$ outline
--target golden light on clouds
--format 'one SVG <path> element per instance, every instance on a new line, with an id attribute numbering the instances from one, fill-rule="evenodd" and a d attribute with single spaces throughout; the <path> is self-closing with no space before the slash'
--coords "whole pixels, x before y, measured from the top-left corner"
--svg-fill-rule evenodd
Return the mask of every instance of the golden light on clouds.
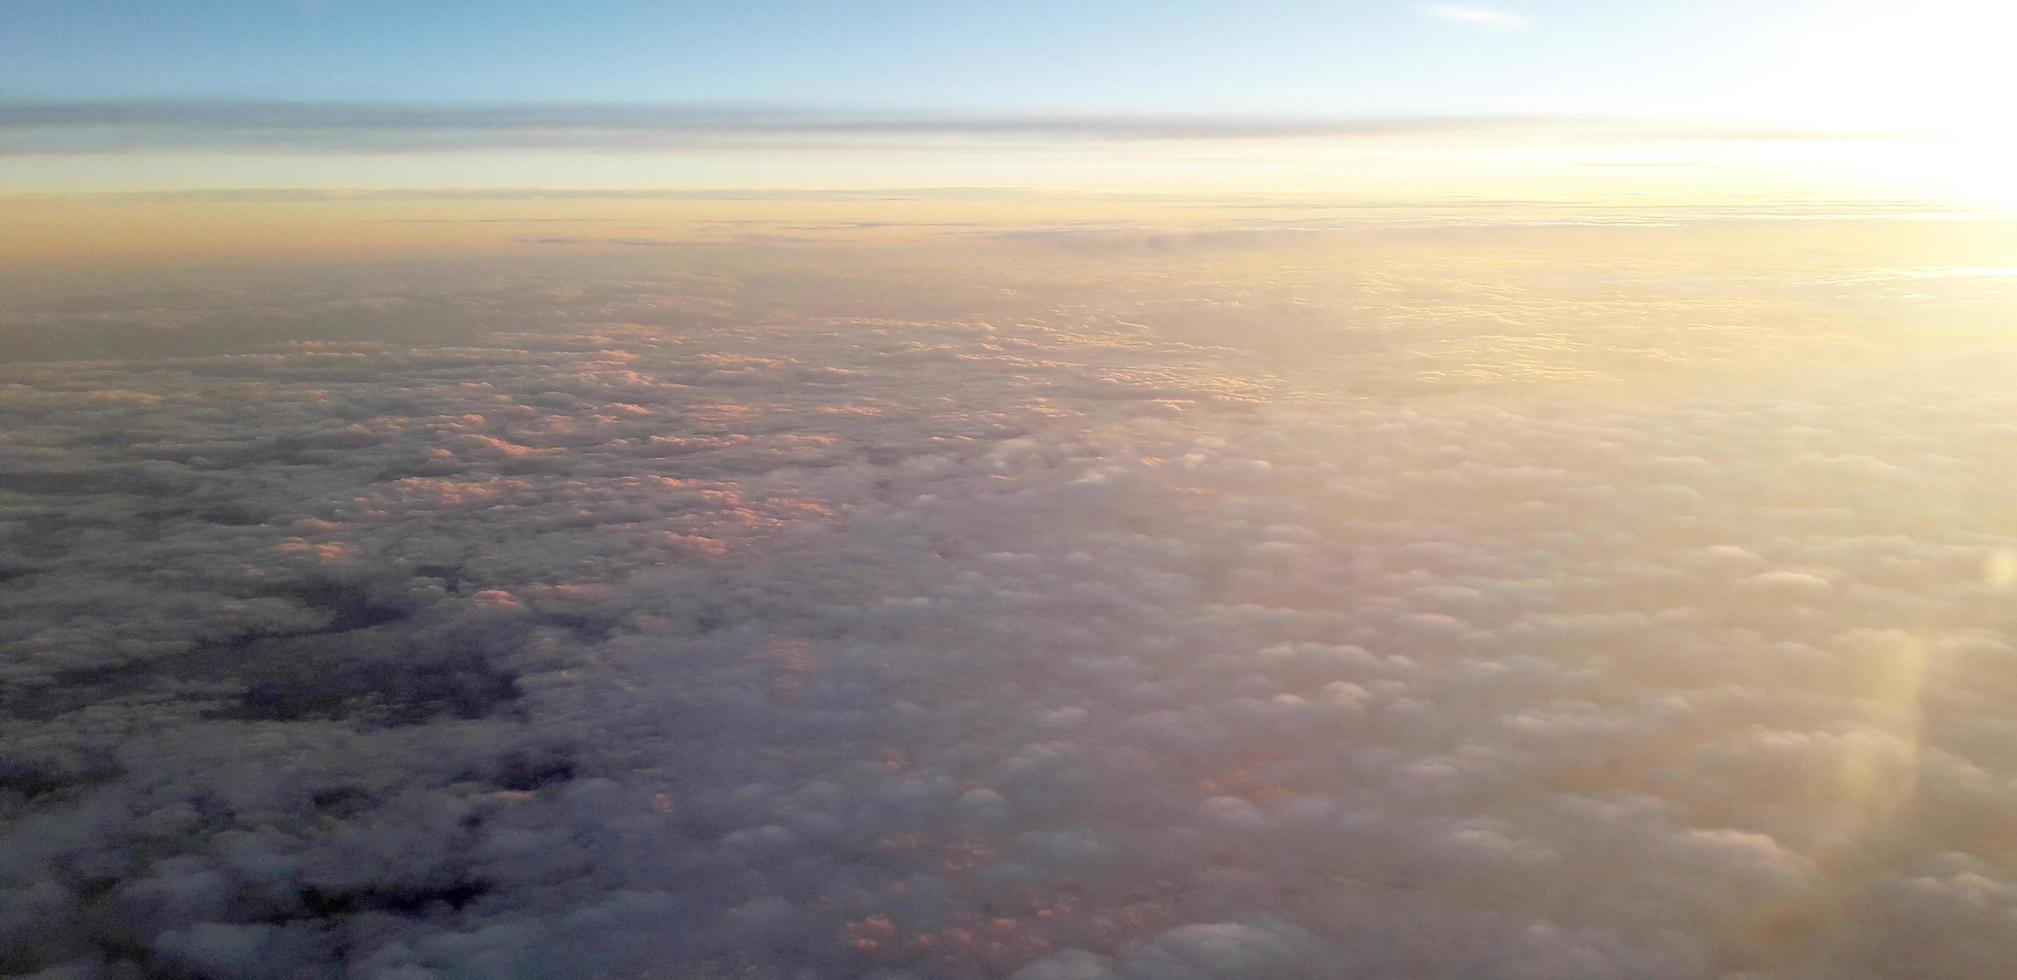
<path id="1" fill-rule="evenodd" d="M 1985 558 L 1983 568 L 1983 578 L 1986 583 L 2000 589 L 2010 589 L 2017 586 L 2017 550 L 2002 548 L 1991 551 Z"/>

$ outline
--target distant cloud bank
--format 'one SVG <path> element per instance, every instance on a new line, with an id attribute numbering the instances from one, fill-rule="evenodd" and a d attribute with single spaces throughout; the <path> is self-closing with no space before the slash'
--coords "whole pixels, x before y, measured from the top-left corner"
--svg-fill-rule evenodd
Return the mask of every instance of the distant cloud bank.
<path id="1" fill-rule="evenodd" d="M 329 152 L 413 152 L 493 149 L 658 150 L 925 140 L 1145 141 L 1304 139 L 1489 138 L 1544 132 L 1572 140 L 1768 140 L 1846 138 L 1871 134 L 1692 121 L 1522 115 L 1349 117 L 1157 114 L 1057 115 L 940 111 L 852 111 L 713 105 L 523 104 L 430 104 L 176 100 L 90 101 L 86 102 L 0 102 L 0 154 L 124 152 L 146 150 Z M 1442 18 L 1509 27 L 1504 15 L 1468 8 L 1432 7 Z"/>

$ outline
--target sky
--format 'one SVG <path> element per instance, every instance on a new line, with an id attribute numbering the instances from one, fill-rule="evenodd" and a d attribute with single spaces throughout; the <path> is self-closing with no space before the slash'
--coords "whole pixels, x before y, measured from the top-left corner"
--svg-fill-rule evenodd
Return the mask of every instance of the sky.
<path id="1" fill-rule="evenodd" d="M 0 191 L 43 193 L 243 187 L 828 187 L 832 186 L 1209 187 L 1255 182 L 1322 190 L 1394 182 L 1398 174 L 1518 158 L 1557 169 L 1616 163 L 1722 167 L 1743 182 L 1762 172 L 1980 202 L 2008 198 L 1996 173 L 2012 147 L 1998 102 L 2000 49 L 2013 15 L 1991 2 L 1607 4 L 1269 3 L 958 4 L 381 4 L 377 3 L 7 4 L 0 22 Z"/>
<path id="2" fill-rule="evenodd" d="M 19 98 L 94 99 L 134 97 L 476 102 L 747 102 L 849 107 L 1362 114 L 1587 111 L 1634 96 L 1681 107 L 1703 84 L 1679 76 L 1682 68 L 1749 67 L 1769 53 L 1767 32 L 1783 31 L 1800 18 L 1760 13 L 1756 4 L 1676 5 L 1666 11 L 1624 11 L 1612 4 L 1540 3 L 1517 10 L 1399 3 L 1285 3 L 939 4 L 922 2 L 725 4 L 591 2 L 579 5 L 578 4 L 214 3 L 178 7 L 112 3 L 9 5 L 4 90 Z M 1704 51 L 1720 35 L 1751 38 L 1708 55 Z"/>
<path id="3" fill-rule="evenodd" d="M 1779 109 L 1793 92 L 1759 92 L 1761 80 L 1829 58 L 1827 83 L 1846 83 L 1845 68 L 1882 74 L 1900 62 L 1949 80 L 1988 66 L 1964 63 L 1989 52 L 1970 40 L 2000 23 L 1994 4 L 1945 1 L 1915 5 L 1801 2 L 1616 4 L 1543 0 L 1508 6 L 1390 2 L 1165 2 L 983 4 L 794 2 L 765 4 L 619 3 L 219 3 L 170 7 L 133 3 L 9 4 L 0 90 L 20 99 L 190 98 L 477 103 L 767 103 L 797 106 L 1338 116 L 1603 113 L 1727 116 Z M 1937 66 L 1912 49 L 1930 42 L 1945 49 Z M 1929 80 L 1893 77 L 1886 84 L 1915 92 Z"/>

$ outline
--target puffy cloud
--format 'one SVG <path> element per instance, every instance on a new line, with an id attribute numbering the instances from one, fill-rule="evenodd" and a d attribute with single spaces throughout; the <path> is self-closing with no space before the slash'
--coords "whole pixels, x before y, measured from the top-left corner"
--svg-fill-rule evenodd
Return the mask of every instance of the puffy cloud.
<path id="1" fill-rule="evenodd" d="M 868 316 L 830 282 L 803 283 L 790 316 L 716 316 L 743 285 L 698 276 L 593 283 L 467 336 L 198 343 L 145 360 L 13 363 L 0 381 L 0 576 L 0 973 L 54 976 L 505 976 L 1598 977 L 1988 975 L 2008 959 L 2017 783 L 2008 592 L 1985 570 L 2017 546 L 2001 505 L 2011 419 L 2003 352 L 1709 388 L 1678 384 L 1625 397 L 1604 380 L 1426 386 L 1401 357 L 1379 391 L 1316 389 L 1258 353 L 1206 348 L 1058 305 L 1047 317 Z M 537 280 L 467 287 L 471 316 L 533 301 Z"/>
<path id="2" fill-rule="evenodd" d="M 1247 977 L 1315 978 L 1335 976 L 1342 967 L 1342 957 L 1323 942 L 1292 925 L 1228 923 L 1193 924 L 1171 929 L 1127 949 L 1116 964 L 1082 950 L 1069 950 L 1050 956 L 1015 973 L 1016 980 L 1102 980 L 1106 978 L 1172 978 L 1176 980 L 1206 980 Z"/>

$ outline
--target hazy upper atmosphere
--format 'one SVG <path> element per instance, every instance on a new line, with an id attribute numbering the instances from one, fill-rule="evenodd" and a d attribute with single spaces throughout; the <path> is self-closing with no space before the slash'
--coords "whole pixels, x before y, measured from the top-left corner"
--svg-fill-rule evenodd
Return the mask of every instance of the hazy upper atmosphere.
<path id="1" fill-rule="evenodd" d="M 600 32 L 509 4 L 564 64 L 611 69 L 562 79 L 495 33 L 339 0 L 177 16 L 111 3 L 1 6 L 0 241 L 0 976 L 45 980 L 602 977 L 930 980 L 1801 980 L 2008 977 L 2017 943 L 2017 200 L 1991 165 L 2017 145 L 1959 97 L 1929 115 L 1816 110 L 1756 61 L 1790 13 L 1731 14 L 1741 44 L 1671 10 L 1629 20 L 1580 3 L 1211 8 L 954 15 L 871 37 L 827 4 L 789 4 L 774 46 L 742 14 L 595 9 Z M 1950 85 L 1981 66 L 1847 4 L 1815 33 L 1846 80 L 1890 37 Z M 647 32 L 727 45 L 695 67 L 650 66 Z M 1327 67 L 1304 32 L 1352 26 L 1349 66 Z M 1227 66 L 1227 51 L 1278 37 L 1279 72 Z M 991 70 L 1042 63 L 1025 94 Z M 1183 95 L 1154 52 L 1198 68 Z"/>

